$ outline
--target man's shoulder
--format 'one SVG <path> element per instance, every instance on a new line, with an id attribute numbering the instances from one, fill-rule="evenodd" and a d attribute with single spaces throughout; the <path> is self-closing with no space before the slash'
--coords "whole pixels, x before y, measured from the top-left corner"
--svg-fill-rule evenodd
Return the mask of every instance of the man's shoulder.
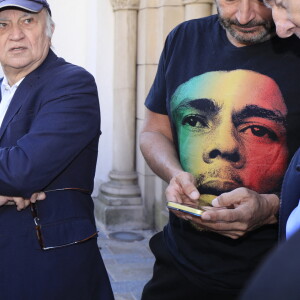
<path id="1" fill-rule="evenodd" d="M 67 62 L 63 59 L 62 58 L 58 58 L 58 63 L 53 66 L 53 70 L 52 70 L 57 77 L 65 77 L 70 79 L 79 77 L 81 80 L 88 79 L 93 79 L 93 75 L 87 71 L 87 70 L 80 66 Z"/>
<path id="2" fill-rule="evenodd" d="M 49 74 L 51 74 L 51 84 L 54 84 L 56 82 L 66 83 L 67 82 L 69 83 L 73 81 L 79 81 L 83 82 L 88 81 L 94 81 L 94 77 L 87 70 L 82 67 L 68 62 L 64 59 L 58 56 L 50 49 L 49 55 L 41 66 L 35 71 L 33 73 L 37 75 L 40 79 L 44 78 L 49 81 Z"/>
<path id="3" fill-rule="evenodd" d="M 89 77 L 93 77 L 87 70 L 82 67 L 66 61 L 64 58 L 56 56 L 56 59 L 52 61 L 53 62 L 49 64 L 47 70 L 51 69 L 51 73 L 54 75 L 62 77 L 77 76 Z"/>
<path id="4" fill-rule="evenodd" d="M 218 15 L 213 15 L 211 16 L 201 18 L 189 20 L 181 23 L 174 28 L 169 34 L 166 41 L 167 48 L 180 44 L 188 44 L 197 40 L 202 40 L 210 39 L 218 32 L 220 25 L 218 21 Z"/>
<path id="5" fill-rule="evenodd" d="M 28 75 L 25 79 L 22 88 L 27 89 L 29 84 L 33 93 L 40 93 L 47 96 L 44 97 L 45 100 L 64 96 L 70 94 L 84 93 L 97 95 L 97 87 L 93 75 L 83 68 L 74 64 L 70 63 L 59 57 L 51 50 L 48 56 L 41 66 Z"/>

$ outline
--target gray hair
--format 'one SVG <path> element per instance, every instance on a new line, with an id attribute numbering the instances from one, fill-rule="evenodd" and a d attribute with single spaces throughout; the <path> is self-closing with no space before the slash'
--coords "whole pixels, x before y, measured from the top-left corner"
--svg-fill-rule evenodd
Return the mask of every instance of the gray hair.
<path id="1" fill-rule="evenodd" d="M 48 10 L 46 9 L 45 8 L 47 16 L 46 23 L 46 34 L 50 39 L 52 38 L 53 30 L 55 26 L 55 24 Z"/>

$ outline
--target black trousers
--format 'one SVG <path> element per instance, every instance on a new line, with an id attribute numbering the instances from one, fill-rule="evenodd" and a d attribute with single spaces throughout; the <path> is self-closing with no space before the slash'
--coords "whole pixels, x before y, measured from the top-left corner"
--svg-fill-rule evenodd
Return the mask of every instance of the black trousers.
<path id="1" fill-rule="evenodd" d="M 150 241 L 150 247 L 156 259 L 153 271 L 153 277 L 145 286 L 142 295 L 142 300 L 214 300 L 232 300 L 237 298 L 237 295 L 227 295 L 224 293 L 205 290 L 192 283 L 177 269 L 169 252 L 165 244 L 162 231 L 153 236 Z"/>

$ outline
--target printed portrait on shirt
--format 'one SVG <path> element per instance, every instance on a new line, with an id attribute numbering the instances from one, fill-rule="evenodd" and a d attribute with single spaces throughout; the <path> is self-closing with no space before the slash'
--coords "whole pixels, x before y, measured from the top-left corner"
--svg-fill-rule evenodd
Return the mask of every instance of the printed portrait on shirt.
<path id="1" fill-rule="evenodd" d="M 245 187 L 260 193 L 270 193 L 279 191 L 284 173 L 287 166 L 288 152 L 286 138 L 286 121 L 287 109 L 281 92 L 275 81 L 269 77 L 253 71 L 245 70 L 236 70 L 232 71 L 218 71 L 210 72 L 194 77 L 177 88 L 171 99 L 170 103 L 172 118 L 177 134 L 177 140 L 180 159 L 183 169 L 195 176 L 197 186 L 201 194 L 208 199 L 212 199 L 221 194 L 239 187 Z"/>

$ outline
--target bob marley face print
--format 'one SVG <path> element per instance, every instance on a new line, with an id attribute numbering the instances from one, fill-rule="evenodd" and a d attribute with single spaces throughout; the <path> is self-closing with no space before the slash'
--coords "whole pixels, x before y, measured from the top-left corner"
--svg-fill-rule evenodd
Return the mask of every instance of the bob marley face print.
<path id="1" fill-rule="evenodd" d="M 239 187 L 245 187 L 260 193 L 269 193 L 278 191 L 287 165 L 288 152 L 286 142 L 286 121 L 287 109 L 279 88 L 273 79 L 262 74 L 247 70 L 209 72 L 193 78 L 179 86 L 171 98 L 171 108 L 172 118 L 177 132 L 179 153 L 182 166 L 185 171 L 192 173 L 195 177 L 200 194 L 212 199 L 216 196 Z"/>

